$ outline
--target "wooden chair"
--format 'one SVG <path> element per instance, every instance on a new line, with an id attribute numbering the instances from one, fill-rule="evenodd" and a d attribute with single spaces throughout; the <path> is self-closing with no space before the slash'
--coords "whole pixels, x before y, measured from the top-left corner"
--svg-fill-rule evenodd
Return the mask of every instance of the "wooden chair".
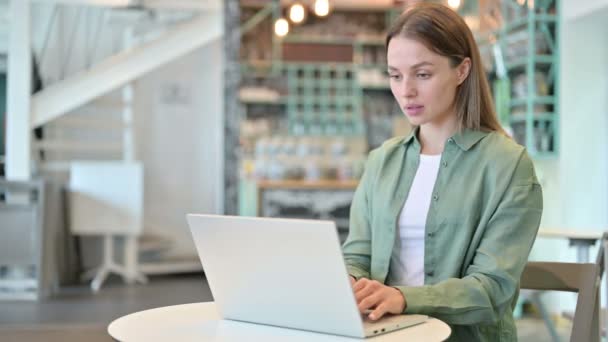
<path id="1" fill-rule="evenodd" d="M 522 274 L 520 285 L 520 289 L 565 291 L 578 293 L 577 301 L 570 341 L 600 341 L 601 332 L 600 327 L 600 294 L 601 279 L 604 269 L 604 244 L 601 243 L 595 263 L 536 262 L 528 262 Z M 603 234 L 602 241 L 606 241 L 607 235 Z M 557 335 L 553 330 L 552 335 L 555 340 Z"/>

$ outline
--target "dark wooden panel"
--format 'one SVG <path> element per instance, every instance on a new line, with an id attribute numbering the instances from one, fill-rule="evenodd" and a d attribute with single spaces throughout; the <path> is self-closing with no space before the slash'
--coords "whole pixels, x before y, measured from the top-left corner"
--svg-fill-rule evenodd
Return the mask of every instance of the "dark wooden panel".
<path id="1" fill-rule="evenodd" d="M 316 43 L 284 43 L 282 46 L 282 56 L 284 61 L 299 62 L 343 62 L 352 63 L 353 59 L 353 49 L 352 45 L 340 45 Z"/>

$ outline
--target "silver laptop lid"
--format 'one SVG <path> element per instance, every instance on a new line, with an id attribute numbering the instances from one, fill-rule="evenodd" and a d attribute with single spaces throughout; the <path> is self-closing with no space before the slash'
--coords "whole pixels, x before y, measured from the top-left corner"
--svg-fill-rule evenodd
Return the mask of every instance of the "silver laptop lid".
<path id="1" fill-rule="evenodd" d="M 220 314 L 223 318 L 356 337 L 364 337 L 363 326 L 351 288 L 341 251 L 335 223 L 328 221 L 256 218 L 190 214 L 187 218 L 209 285 Z"/>

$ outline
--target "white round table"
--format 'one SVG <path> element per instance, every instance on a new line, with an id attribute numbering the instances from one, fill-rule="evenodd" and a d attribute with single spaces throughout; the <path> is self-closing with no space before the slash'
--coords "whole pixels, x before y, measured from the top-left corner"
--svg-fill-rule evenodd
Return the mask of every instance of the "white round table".
<path id="1" fill-rule="evenodd" d="M 338 336 L 270 326 L 225 320 L 221 319 L 213 302 L 204 302 L 164 307 L 142 311 L 124 316 L 113 321 L 108 328 L 108 332 L 115 340 L 128 342 L 135 341 L 169 341 L 173 342 L 190 341 L 240 341 L 326 341 L 361 341 L 361 339 Z M 449 337 L 451 330 L 447 324 L 438 319 L 430 318 L 427 322 L 411 327 L 371 338 L 374 341 L 443 341 Z"/>

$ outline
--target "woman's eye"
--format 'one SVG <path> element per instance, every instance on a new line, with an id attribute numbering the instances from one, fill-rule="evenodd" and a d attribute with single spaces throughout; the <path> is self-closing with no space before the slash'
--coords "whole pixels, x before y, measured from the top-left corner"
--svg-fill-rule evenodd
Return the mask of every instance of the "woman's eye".
<path id="1" fill-rule="evenodd" d="M 429 78 L 431 75 L 427 73 L 418 73 L 417 76 L 418 78 L 425 79 Z"/>
<path id="2" fill-rule="evenodd" d="M 401 76 L 399 75 L 390 75 L 389 73 L 389 78 L 395 80 L 399 80 Z"/>

